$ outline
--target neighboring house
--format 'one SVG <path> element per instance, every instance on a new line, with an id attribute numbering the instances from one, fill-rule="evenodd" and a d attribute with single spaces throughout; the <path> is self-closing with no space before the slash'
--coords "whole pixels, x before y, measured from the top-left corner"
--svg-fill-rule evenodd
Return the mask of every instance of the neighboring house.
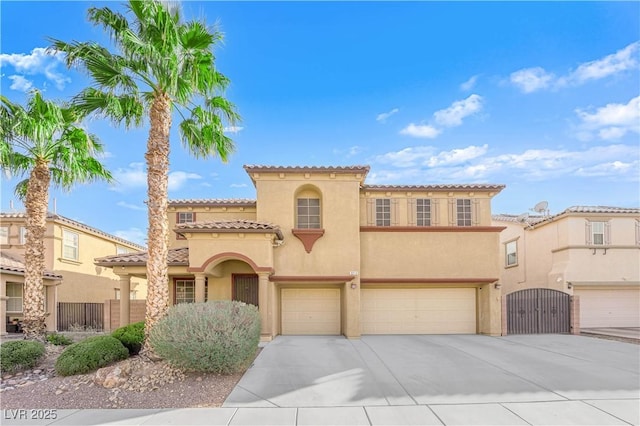
<path id="1" fill-rule="evenodd" d="M 579 322 L 573 326 L 582 328 L 601 327 L 640 327 L 640 208 L 574 206 L 552 216 L 504 215 L 493 215 L 493 225 L 507 227 L 500 235 L 502 247 L 501 253 L 502 261 L 501 285 L 505 295 L 514 294 L 526 289 L 550 289 L 578 297 Z"/>
<path id="2" fill-rule="evenodd" d="M 0 319 L 0 335 L 5 335 L 10 327 L 12 332 L 19 332 L 18 323 L 22 319 L 23 307 L 23 291 L 25 266 L 22 258 L 16 255 L 7 253 L 3 251 L 0 254 Z M 43 275 L 45 290 L 45 299 L 46 325 L 48 331 L 56 331 L 56 303 L 57 305 L 56 293 L 57 287 L 61 282 L 62 276 L 46 270 Z"/>
<path id="3" fill-rule="evenodd" d="M 501 333 L 501 313 L 499 281 L 499 232 L 504 228 L 491 226 L 491 198 L 503 189 L 504 185 L 410 185 L 386 186 L 365 184 L 369 166 L 337 167 L 300 167 L 244 166 L 256 189 L 257 200 L 237 199 L 175 200 L 169 202 L 169 225 L 174 232 L 170 240 L 169 265 L 171 304 L 212 300 L 238 300 L 259 306 L 262 322 L 262 338 L 266 340 L 280 334 L 313 334 L 344 335 L 352 339 L 364 334 L 478 333 L 496 335 Z M 144 276 L 147 253 L 113 255 L 95 261 L 97 265 L 116 269 L 126 287 L 127 276 Z M 127 301 L 122 300 L 121 322 L 129 322 Z"/>
<path id="4" fill-rule="evenodd" d="M 113 254 L 143 251 L 144 247 L 57 214 L 48 213 L 46 222 L 45 241 L 45 268 L 53 273 L 62 277 L 62 283 L 57 288 L 57 303 L 103 303 L 107 300 L 120 298 L 120 279 L 111 269 L 94 265 L 94 258 Z M 5 253 L 23 257 L 26 238 L 26 215 L 22 213 L 0 213 L 0 249 Z M 131 283 L 129 297 L 133 299 L 146 299 L 146 280 L 138 278 Z"/>

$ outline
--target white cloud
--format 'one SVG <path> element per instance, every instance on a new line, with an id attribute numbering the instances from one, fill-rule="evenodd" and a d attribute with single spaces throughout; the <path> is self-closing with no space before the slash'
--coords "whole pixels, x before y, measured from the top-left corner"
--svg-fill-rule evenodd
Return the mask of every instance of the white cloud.
<path id="1" fill-rule="evenodd" d="M 460 85 L 460 90 L 464 91 L 468 91 L 474 88 L 477 82 L 479 75 L 475 75 L 471 77 L 466 81 Z"/>
<path id="2" fill-rule="evenodd" d="M 566 78 L 560 80 L 558 84 L 573 84 L 578 85 L 590 80 L 602 79 L 611 75 L 633 69 L 637 68 L 638 64 L 636 57 L 636 53 L 640 47 L 640 41 L 631 44 L 613 54 L 608 55 L 601 59 L 589 62 L 579 65 L 577 69 L 569 74 Z"/>
<path id="3" fill-rule="evenodd" d="M 147 175 L 144 164 L 136 162 L 129 164 L 128 168 L 118 168 L 112 173 L 116 182 L 115 186 L 110 187 L 111 190 L 118 192 L 124 192 L 132 190 L 147 188 Z M 200 175 L 193 173 L 181 171 L 174 171 L 169 173 L 168 180 L 168 191 L 174 191 L 182 188 L 187 181 L 202 179 Z"/>
<path id="4" fill-rule="evenodd" d="M 627 104 L 622 104 L 612 103 L 596 109 L 595 112 L 589 112 L 579 109 L 575 111 L 579 119 L 581 120 L 579 136 L 583 139 L 589 139 L 595 132 L 601 139 L 608 140 L 621 138 L 628 132 L 633 132 L 640 133 L 640 96 L 631 99 Z"/>
<path id="5" fill-rule="evenodd" d="M 397 108 L 393 108 L 393 109 L 387 112 L 378 114 L 376 118 L 376 121 L 384 123 L 390 117 L 395 114 L 399 112 L 399 109 Z"/>
<path id="6" fill-rule="evenodd" d="M 185 183 L 189 180 L 194 180 L 203 179 L 200 175 L 193 173 L 186 172 L 180 171 L 169 172 L 168 183 L 168 190 L 173 191 L 177 190 L 183 187 Z"/>
<path id="7" fill-rule="evenodd" d="M 116 230 L 113 234 L 118 237 L 136 243 L 140 245 L 146 246 L 147 232 L 135 227 L 131 227 L 131 228 L 123 230 Z"/>
<path id="8" fill-rule="evenodd" d="M 8 77 L 12 82 L 9 89 L 23 92 L 27 92 L 33 88 L 33 82 L 20 75 L 12 75 Z"/>
<path id="9" fill-rule="evenodd" d="M 473 94 L 464 100 L 456 101 L 449 107 L 445 109 L 437 111 L 433 114 L 436 123 L 442 126 L 451 127 L 460 126 L 464 118 L 481 111 L 483 98 L 477 94 Z"/>
<path id="10" fill-rule="evenodd" d="M 539 67 L 531 68 L 524 69 L 514 72 L 510 76 L 510 81 L 521 89 L 525 93 L 531 93 L 535 91 L 549 87 L 555 75 L 546 72 L 543 68 Z"/>
<path id="11" fill-rule="evenodd" d="M 144 207 L 139 205 L 133 204 L 128 203 L 123 201 L 120 201 L 115 204 L 118 206 L 129 209 L 139 211 L 144 211 L 147 209 Z"/>
<path id="12" fill-rule="evenodd" d="M 30 54 L 0 54 L 0 67 L 4 67 L 11 64 L 16 72 L 27 75 L 44 75 L 46 79 L 53 82 L 59 90 L 64 89 L 65 85 L 71 81 L 70 78 L 57 71 L 57 67 L 63 63 L 63 53 L 48 54 L 45 48 L 34 48 Z"/>
<path id="13" fill-rule="evenodd" d="M 410 123 L 407 127 L 403 128 L 400 132 L 400 134 L 407 135 L 414 137 L 423 138 L 434 138 L 438 136 L 442 131 L 430 125 L 426 125 Z"/>
<path id="14" fill-rule="evenodd" d="M 374 162 L 386 165 L 383 169 L 374 168 L 368 180 L 372 183 L 453 182 L 475 182 L 488 180 L 511 181 L 515 178 L 527 181 L 535 181 L 550 180 L 575 176 L 582 177 L 595 176 L 620 180 L 637 180 L 640 176 L 640 164 L 639 160 L 629 161 L 638 157 L 636 146 L 617 144 L 615 145 L 599 146 L 581 150 L 553 149 L 532 149 L 521 152 L 507 153 L 494 156 L 486 156 L 489 146 L 471 147 L 439 152 L 433 147 L 417 147 L 389 153 L 376 157 Z"/>
<path id="15" fill-rule="evenodd" d="M 223 131 L 229 133 L 233 133 L 235 134 L 243 130 L 244 128 L 245 127 L 235 126 L 227 126 L 229 127 L 224 127 Z"/>
<path id="16" fill-rule="evenodd" d="M 241 184 L 230 184 L 230 187 L 233 188 L 244 188 L 248 186 L 247 184 L 243 183 Z"/>
<path id="17" fill-rule="evenodd" d="M 554 74 L 547 71 L 540 67 L 527 68 L 512 73 L 510 77 L 511 83 L 518 87 L 525 93 L 530 93 L 539 90 L 549 88 L 558 88 L 581 85 L 589 81 L 601 79 L 620 73 L 638 68 L 637 52 L 640 48 L 640 41 L 637 41 L 614 53 L 599 59 L 580 64 L 574 71 L 569 72 L 564 76 L 556 78 Z"/>

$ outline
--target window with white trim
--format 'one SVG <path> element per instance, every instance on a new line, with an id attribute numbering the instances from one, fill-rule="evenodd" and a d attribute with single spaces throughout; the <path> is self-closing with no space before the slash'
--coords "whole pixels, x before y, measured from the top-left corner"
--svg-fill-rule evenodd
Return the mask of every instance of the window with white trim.
<path id="1" fill-rule="evenodd" d="M 193 212 L 178 212 L 177 215 L 177 219 L 176 221 L 178 224 L 183 223 L 190 223 L 195 222 L 195 213 Z"/>
<path id="2" fill-rule="evenodd" d="M 456 212 L 457 226 L 472 226 L 472 210 L 471 199 L 456 199 Z"/>
<path id="3" fill-rule="evenodd" d="M 16 283 L 6 282 L 6 291 L 7 299 L 6 301 L 7 313 L 23 313 L 23 283 Z"/>
<path id="4" fill-rule="evenodd" d="M 4 245 L 8 245 L 9 243 L 9 227 L 7 226 L 4 226 L 0 227 L 0 244 Z"/>
<path id="5" fill-rule="evenodd" d="M 63 230 L 62 253 L 62 258 L 70 260 L 79 260 L 79 234 L 77 233 L 66 230 Z"/>
<path id="6" fill-rule="evenodd" d="M 391 199 L 375 199 L 375 208 L 376 226 L 391 226 Z"/>
<path id="7" fill-rule="evenodd" d="M 594 245 L 604 245 L 605 227 L 605 222 L 591 222 L 591 243 Z"/>
<path id="8" fill-rule="evenodd" d="M 517 241 L 512 241 L 508 242 L 504 245 L 505 247 L 505 267 L 513 266 L 517 265 L 518 261 L 517 250 Z"/>
<path id="9" fill-rule="evenodd" d="M 129 250 L 125 247 L 117 245 L 116 246 L 116 254 L 125 254 L 129 253 Z"/>
<path id="10" fill-rule="evenodd" d="M 191 303 L 195 302 L 195 280 L 191 279 L 175 279 L 175 304 L 184 303 Z"/>
<path id="11" fill-rule="evenodd" d="M 308 229 L 321 229 L 320 216 L 320 198 L 297 198 L 297 228 Z"/>
<path id="12" fill-rule="evenodd" d="M 19 240 L 21 245 L 25 245 L 26 244 L 27 228 L 25 227 L 20 227 L 20 229 Z"/>
<path id="13" fill-rule="evenodd" d="M 431 226 L 431 199 L 416 199 L 416 226 Z"/>

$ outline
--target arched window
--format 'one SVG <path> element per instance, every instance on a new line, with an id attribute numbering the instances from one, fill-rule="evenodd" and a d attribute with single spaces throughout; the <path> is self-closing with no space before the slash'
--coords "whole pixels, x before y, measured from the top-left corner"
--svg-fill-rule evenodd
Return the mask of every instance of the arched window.
<path id="1" fill-rule="evenodd" d="M 297 191 L 295 196 L 296 216 L 296 220 L 295 227 L 299 229 L 318 229 L 322 228 L 322 216 L 321 195 L 319 190 L 312 186 L 304 186 Z"/>

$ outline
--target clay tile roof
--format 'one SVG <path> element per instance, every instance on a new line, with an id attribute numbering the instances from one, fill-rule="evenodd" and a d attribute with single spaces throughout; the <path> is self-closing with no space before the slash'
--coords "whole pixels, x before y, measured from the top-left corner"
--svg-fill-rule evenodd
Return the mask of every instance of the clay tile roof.
<path id="1" fill-rule="evenodd" d="M 148 252 L 143 252 L 114 255 L 98 258 L 95 259 L 95 264 L 101 266 L 105 266 L 146 265 L 148 258 Z M 187 246 L 179 248 L 169 249 L 168 254 L 168 265 L 179 266 L 188 266 L 189 262 L 189 254 Z"/>
<path id="2" fill-rule="evenodd" d="M 244 165 L 244 169 L 248 172 L 322 172 L 345 173 L 368 173 L 371 167 L 364 165 L 342 166 L 280 166 L 258 165 Z"/>
<path id="3" fill-rule="evenodd" d="M 176 224 L 176 232 L 208 232 L 212 231 L 221 232 L 237 232 L 237 231 L 253 233 L 275 233 L 279 239 L 283 239 L 283 235 L 280 230 L 279 226 L 270 223 L 247 220 L 221 220 L 217 221 L 207 221 Z"/>
<path id="4" fill-rule="evenodd" d="M 397 191 L 399 190 L 404 191 L 408 190 L 419 191 L 438 191 L 461 190 L 483 190 L 500 191 L 506 187 L 502 184 L 433 184 L 431 185 L 364 185 L 362 190 L 376 190 Z"/>
<path id="5" fill-rule="evenodd" d="M 497 215 L 492 215 L 492 219 L 498 221 L 507 222 L 522 223 L 535 224 L 545 220 L 548 216 L 535 215 L 531 215 L 527 216 L 526 220 L 521 221 L 517 219 L 521 215 L 503 214 L 495 214 Z"/>
<path id="6" fill-rule="evenodd" d="M 17 255 L 11 254 L 4 252 L 0 252 L 0 269 L 1 271 L 17 273 L 21 275 L 25 273 L 25 267 L 23 259 Z M 52 279 L 61 280 L 63 277 L 50 271 L 45 270 L 43 277 L 48 279 Z"/>
<path id="7" fill-rule="evenodd" d="M 627 213 L 631 213 L 640 214 L 640 208 L 626 208 L 622 207 L 600 206 L 573 206 L 566 209 L 563 213 Z"/>
<path id="8" fill-rule="evenodd" d="M 237 198 L 235 199 L 181 199 L 169 200 L 168 204 L 171 206 L 193 205 L 210 206 L 256 206 L 256 200 L 252 199 Z"/>
<path id="9" fill-rule="evenodd" d="M 61 215 L 48 212 L 47 215 L 47 220 L 52 220 L 75 227 L 75 228 L 91 232 L 128 246 L 136 248 L 140 250 L 145 250 L 144 246 L 135 243 L 116 236 L 105 232 L 77 221 L 68 218 Z M 26 219 L 26 213 L 22 212 L 8 213 L 0 212 L 0 218 L 15 218 Z"/>

